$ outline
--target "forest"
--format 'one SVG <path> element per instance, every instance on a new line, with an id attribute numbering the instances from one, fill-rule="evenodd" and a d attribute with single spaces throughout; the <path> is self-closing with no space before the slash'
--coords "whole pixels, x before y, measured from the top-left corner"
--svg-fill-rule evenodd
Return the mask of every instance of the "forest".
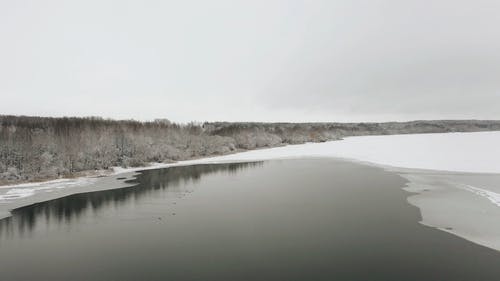
<path id="1" fill-rule="evenodd" d="M 451 120 L 369 123 L 277 123 L 215 122 L 176 124 L 166 119 L 144 122 L 132 120 L 115 120 L 92 117 L 81 118 L 73 117 L 60 118 L 0 115 L 0 185 L 85 175 L 108 170 L 114 166 L 127 167 L 145 166 L 153 162 L 170 162 L 231 153 L 252 149 L 310 142 L 321 142 L 341 139 L 348 136 L 426 133 L 488 131 L 500 130 L 500 121 L 476 120 Z"/>

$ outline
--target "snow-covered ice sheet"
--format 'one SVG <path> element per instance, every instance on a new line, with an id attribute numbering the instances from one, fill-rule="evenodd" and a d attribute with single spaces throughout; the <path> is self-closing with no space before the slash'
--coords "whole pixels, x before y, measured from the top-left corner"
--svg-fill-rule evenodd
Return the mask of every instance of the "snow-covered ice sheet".
<path id="1" fill-rule="evenodd" d="M 341 141 L 334 141 L 322 143 L 311 143 L 251 151 L 218 157 L 203 159 L 194 161 L 203 162 L 267 160 L 272 159 L 306 157 L 338 157 L 387 166 L 406 168 L 460 172 L 483 173 L 500 173 L 500 132 L 455 133 L 423 134 L 349 137 Z"/>

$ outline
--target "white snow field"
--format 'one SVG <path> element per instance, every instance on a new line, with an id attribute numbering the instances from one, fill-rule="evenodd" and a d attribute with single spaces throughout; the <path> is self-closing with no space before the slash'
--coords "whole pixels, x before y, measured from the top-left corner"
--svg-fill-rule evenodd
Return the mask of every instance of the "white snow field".
<path id="1" fill-rule="evenodd" d="M 453 133 L 372 136 L 349 137 L 341 141 L 333 141 L 322 143 L 311 143 L 251 151 L 206 159 L 196 160 L 194 162 L 237 161 L 264 160 L 286 158 L 315 157 L 332 157 L 343 158 L 383 165 L 404 168 L 422 169 L 446 171 L 480 173 L 500 173 L 500 131 L 493 132 Z"/>

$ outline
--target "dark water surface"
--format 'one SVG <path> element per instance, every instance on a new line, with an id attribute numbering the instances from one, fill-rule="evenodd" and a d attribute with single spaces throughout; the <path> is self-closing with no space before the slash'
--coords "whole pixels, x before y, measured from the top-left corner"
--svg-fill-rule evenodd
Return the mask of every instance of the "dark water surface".
<path id="1" fill-rule="evenodd" d="M 79 194 L 13 210 L 13 217 L 0 221 L 0 280 L 10 281 L 51 280 L 101 280 L 105 281 L 150 280 L 382 280 L 500 280 L 500 253 L 474 244 L 441 231 L 421 225 L 419 210 L 406 202 L 407 193 L 401 189 L 406 182 L 400 177 L 377 168 L 340 161 L 324 160 L 293 160 L 238 164 L 203 165 L 144 171 L 137 179 L 137 185 L 121 189 Z"/>

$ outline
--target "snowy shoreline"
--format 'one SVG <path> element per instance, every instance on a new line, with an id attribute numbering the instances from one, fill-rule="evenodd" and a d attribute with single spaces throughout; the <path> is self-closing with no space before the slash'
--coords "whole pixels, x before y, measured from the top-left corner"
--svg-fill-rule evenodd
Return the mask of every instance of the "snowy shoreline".
<path id="1" fill-rule="evenodd" d="M 473 173 L 500 174 L 500 149 L 497 145 L 500 141 L 500 131 L 492 131 L 488 132 L 419 134 L 383 135 L 347 137 L 345 139 L 318 143 L 309 143 L 252 150 L 224 155 L 188 160 L 165 164 L 156 163 L 146 167 L 128 168 L 115 168 L 114 174 L 127 172 L 196 164 L 210 164 L 231 162 L 254 161 L 311 157 L 341 158 L 347 160 L 387 167 L 461 173 Z"/>
<path id="2" fill-rule="evenodd" d="M 462 173 L 500 173 L 500 147 L 495 145 L 500 142 L 500 132 L 494 131 L 492 132 L 457 133 L 421 134 L 387 135 L 348 137 L 342 140 L 319 143 L 310 143 L 253 150 L 218 156 L 181 161 L 173 163 L 154 163 L 148 166 L 129 168 L 114 167 L 112 172 L 104 177 L 116 177 L 122 174 L 146 170 L 198 164 L 210 164 L 234 162 L 259 161 L 277 159 L 304 158 L 333 158 L 339 158 L 371 165 L 381 166 L 387 169 L 412 169 Z M 59 179 L 49 181 L 0 186 L 0 204 L 14 200 L 32 196 L 42 192 L 50 192 L 63 189 L 95 184 L 103 177 L 87 177 Z"/>
<path id="3" fill-rule="evenodd" d="M 495 156 L 500 158 L 500 148 L 495 148 L 494 143 L 500 143 L 500 131 L 483 132 L 416 134 L 357 136 L 320 143 L 309 143 L 251 150 L 223 155 L 200 158 L 169 163 L 152 163 L 147 166 L 129 168 L 113 167 L 113 172 L 103 176 L 113 176 L 123 173 L 143 170 L 165 168 L 175 166 L 198 164 L 206 164 L 231 161 L 250 161 L 307 157 L 334 157 L 380 165 L 402 168 L 471 173 L 500 173 L 500 162 L 495 160 Z M 22 183 L 9 185 L 0 185 L 0 189 L 7 188 L 20 188 L 41 185 L 65 183 L 87 179 L 98 178 L 95 176 L 84 176 L 73 178 L 63 178 L 46 181 Z M 488 151 L 487 146 L 494 149 Z M 459 161 L 466 159 L 470 161 Z"/>

